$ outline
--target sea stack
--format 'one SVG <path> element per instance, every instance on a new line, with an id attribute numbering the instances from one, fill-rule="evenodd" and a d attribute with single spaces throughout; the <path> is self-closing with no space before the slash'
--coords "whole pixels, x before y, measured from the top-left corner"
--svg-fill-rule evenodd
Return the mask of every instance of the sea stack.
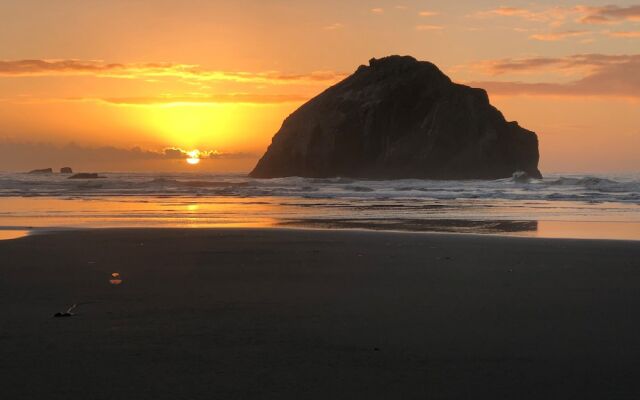
<path id="1" fill-rule="evenodd" d="M 408 56 L 392 56 L 379 59 L 371 59 L 368 66 L 360 66 L 355 73 L 306 103 L 286 119 L 267 150 L 250 175 L 257 178 L 270 178 L 291 176 L 312 177 L 346 177 L 382 179 L 418 178 L 441 179 L 494 179 L 511 177 L 515 171 L 522 171 L 534 178 L 542 178 L 538 168 L 539 155 L 537 134 L 519 126 L 517 122 L 507 122 L 501 112 L 491 105 L 485 90 L 454 83 L 432 63 L 417 60 Z"/>

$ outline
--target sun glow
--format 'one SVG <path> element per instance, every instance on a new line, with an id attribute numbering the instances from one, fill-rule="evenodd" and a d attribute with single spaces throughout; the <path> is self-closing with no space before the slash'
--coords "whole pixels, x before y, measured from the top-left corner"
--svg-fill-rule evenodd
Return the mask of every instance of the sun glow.
<path id="1" fill-rule="evenodd" d="M 147 113 L 147 117 L 140 119 L 148 121 L 153 131 L 162 136 L 165 141 L 179 146 L 183 148 L 196 148 L 203 145 L 212 143 L 217 147 L 232 145 L 236 145 L 240 139 L 236 139 L 240 130 L 251 130 L 247 128 L 248 113 L 244 108 L 236 105 L 196 104 L 175 104 L 171 105 L 155 105 L 144 108 L 140 111 Z"/>
<path id="2" fill-rule="evenodd" d="M 186 149 L 211 148 L 240 152 L 262 152 L 270 142 L 271 138 L 281 125 L 283 116 L 289 115 L 297 108 L 298 104 L 292 103 L 269 105 L 243 104 L 183 104 L 139 106 L 122 106 L 121 109 L 131 109 L 135 110 L 131 117 L 134 128 L 149 132 L 158 142 Z"/>
<path id="3" fill-rule="evenodd" d="M 186 160 L 187 163 L 191 165 L 196 165 L 200 163 L 200 151 L 198 150 L 193 150 L 189 152 L 187 152 L 188 157 Z"/>

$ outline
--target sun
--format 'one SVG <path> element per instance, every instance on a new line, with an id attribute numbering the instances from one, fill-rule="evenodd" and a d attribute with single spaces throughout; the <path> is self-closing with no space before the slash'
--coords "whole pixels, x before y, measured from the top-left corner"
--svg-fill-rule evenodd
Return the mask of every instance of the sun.
<path id="1" fill-rule="evenodd" d="M 200 163 L 200 151 L 198 150 L 192 150 L 194 151 L 187 152 L 188 157 L 186 160 L 187 163 L 191 165 L 196 165 Z"/>

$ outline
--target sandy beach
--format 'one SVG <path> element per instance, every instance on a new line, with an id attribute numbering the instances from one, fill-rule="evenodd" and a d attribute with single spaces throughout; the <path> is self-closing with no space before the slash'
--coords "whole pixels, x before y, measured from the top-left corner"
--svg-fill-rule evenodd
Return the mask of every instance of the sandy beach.
<path id="1" fill-rule="evenodd" d="M 640 242 L 533 239 L 463 235 L 269 229 L 151 230 L 138 229 L 59 232 L 0 242 L 0 304 L 4 318 L 0 328 L 0 371 L 5 399 L 257 399 L 398 398 L 464 399 L 628 399 L 640 397 L 640 313 Z M 78 303 L 71 318 L 52 317 Z M 115 272 L 122 284 L 111 284 Z"/>

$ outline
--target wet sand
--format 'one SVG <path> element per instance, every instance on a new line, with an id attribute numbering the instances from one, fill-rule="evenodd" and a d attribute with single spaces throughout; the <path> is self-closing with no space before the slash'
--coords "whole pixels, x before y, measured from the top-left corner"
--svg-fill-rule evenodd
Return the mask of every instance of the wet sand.
<path id="1" fill-rule="evenodd" d="M 236 229 L 198 230 L 159 229 L 155 230 L 103 230 L 64 232 L 0 241 L 0 370 L 3 398 L 12 399 L 415 399 L 640 399 L 640 242 L 514 238 L 463 235 L 269 229 L 256 230 Z M 80 303 L 70 318 L 53 318 L 54 313 L 66 311 L 73 303 Z"/>

